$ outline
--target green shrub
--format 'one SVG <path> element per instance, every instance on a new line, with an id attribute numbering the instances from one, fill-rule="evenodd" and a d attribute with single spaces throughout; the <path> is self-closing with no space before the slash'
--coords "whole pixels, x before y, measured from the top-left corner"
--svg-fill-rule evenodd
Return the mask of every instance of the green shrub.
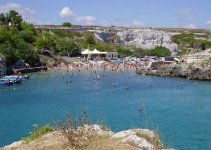
<path id="1" fill-rule="evenodd" d="M 64 22 L 62 25 L 62 26 L 67 27 L 71 27 L 73 25 L 69 22 Z"/>
<path id="2" fill-rule="evenodd" d="M 184 49 L 193 48 L 199 50 L 204 50 L 208 48 L 211 48 L 211 41 L 204 40 L 198 39 L 200 40 L 195 39 L 195 35 L 192 33 L 181 33 L 183 34 L 174 35 L 172 38 L 173 42 L 177 43 L 178 44 L 180 49 Z"/>
<path id="3" fill-rule="evenodd" d="M 120 57 L 123 57 L 130 56 L 134 53 L 131 51 L 131 49 L 119 46 L 118 48 L 117 46 L 117 51 Z"/>
<path id="4" fill-rule="evenodd" d="M 153 49 L 148 50 L 147 53 L 149 56 L 157 56 L 161 57 L 170 56 L 171 55 L 171 51 L 167 48 L 159 46 L 158 46 Z"/>
<path id="5" fill-rule="evenodd" d="M 66 40 L 60 40 L 62 41 L 58 41 L 56 47 L 56 52 L 61 55 L 64 56 L 70 55 L 71 56 L 75 56 L 80 54 L 80 47 L 75 42 Z"/>
<path id="6" fill-rule="evenodd" d="M 30 132 L 30 136 L 28 137 L 23 138 L 22 140 L 28 143 L 37 139 L 38 139 L 44 135 L 50 132 L 54 131 L 54 129 L 49 125 L 48 124 L 42 127 L 41 127 L 36 124 L 32 126 L 34 126 L 34 128 L 32 132 Z"/>
<path id="7" fill-rule="evenodd" d="M 90 36 L 86 37 L 85 41 L 86 43 L 91 45 L 95 45 L 96 43 L 95 39 L 93 35 L 88 35 Z"/>
<path id="8" fill-rule="evenodd" d="M 18 57 L 22 59 L 31 66 L 36 67 L 34 66 L 39 66 L 40 62 L 40 59 L 38 54 L 31 45 L 25 42 L 18 42 L 16 45 L 16 49 Z"/>
<path id="9" fill-rule="evenodd" d="M 14 64 L 15 64 L 15 62 L 19 59 L 21 58 L 18 56 L 18 52 L 13 45 L 9 42 L 6 42 L 0 45 L 0 51 L 5 57 L 7 61 L 7 65 L 10 66 Z"/>
<path id="10" fill-rule="evenodd" d="M 19 36 L 25 41 L 29 43 L 35 42 L 33 41 L 35 40 L 34 37 L 33 32 L 28 30 L 23 30 L 19 32 Z"/>

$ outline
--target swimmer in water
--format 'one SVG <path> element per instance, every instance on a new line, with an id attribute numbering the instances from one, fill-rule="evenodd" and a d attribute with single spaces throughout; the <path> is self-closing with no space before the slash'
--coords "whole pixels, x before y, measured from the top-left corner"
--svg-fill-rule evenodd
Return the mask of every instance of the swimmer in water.
<path id="1" fill-rule="evenodd" d="M 140 112 L 144 112 L 144 108 L 142 107 L 143 108 L 139 108 L 138 111 Z"/>

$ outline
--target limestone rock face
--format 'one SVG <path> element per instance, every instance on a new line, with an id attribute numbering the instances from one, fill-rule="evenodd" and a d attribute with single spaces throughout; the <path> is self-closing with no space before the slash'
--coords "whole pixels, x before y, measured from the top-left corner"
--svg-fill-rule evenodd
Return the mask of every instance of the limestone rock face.
<path id="1" fill-rule="evenodd" d="M 115 138 L 120 139 L 120 142 L 124 143 L 128 144 L 126 143 L 131 143 L 137 146 L 138 148 L 146 150 L 153 150 L 155 149 L 155 145 L 152 145 L 154 144 L 149 141 L 153 140 L 152 141 L 156 138 L 158 138 L 159 142 L 160 140 L 154 132 L 150 130 L 146 129 L 131 129 L 129 130 L 123 131 L 116 133 L 111 137 Z M 163 146 L 160 141 L 161 146 L 160 144 L 161 149 Z M 152 140 L 149 140 L 150 139 Z"/>
<path id="2" fill-rule="evenodd" d="M 177 52 L 178 50 L 178 46 L 177 44 L 172 42 L 171 38 L 172 34 L 167 32 L 154 30 L 152 29 L 130 29 L 122 32 L 118 32 L 117 34 L 120 38 L 121 41 L 127 45 L 134 45 L 134 46 L 146 49 L 150 49 L 155 47 L 158 46 L 163 46 L 169 49 L 173 52 Z"/>
<path id="3" fill-rule="evenodd" d="M 172 42 L 171 37 L 177 33 L 172 33 L 159 30 L 143 28 L 136 29 L 132 28 L 128 28 L 130 29 L 112 30 L 94 31 L 95 35 L 96 38 L 103 42 L 108 43 L 121 43 L 127 45 L 134 46 L 138 48 L 149 49 L 153 48 L 157 46 L 163 46 L 169 49 L 173 52 L 175 52 L 179 51 L 178 46 L 176 43 Z"/>

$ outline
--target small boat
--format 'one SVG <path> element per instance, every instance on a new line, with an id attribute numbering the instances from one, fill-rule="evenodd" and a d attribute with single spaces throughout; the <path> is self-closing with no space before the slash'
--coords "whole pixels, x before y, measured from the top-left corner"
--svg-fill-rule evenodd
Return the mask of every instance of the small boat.
<path id="1" fill-rule="evenodd" d="M 23 77 L 22 76 L 12 75 L 10 76 L 8 76 L 10 81 L 12 81 L 14 83 L 20 83 L 22 81 Z"/>
<path id="2" fill-rule="evenodd" d="M 14 83 L 12 82 L 7 78 L 3 77 L 5 78 L 1 78 L 0 81 L 0 85 L 12 85 Z"/>
<path id="3" fill-rule="evenodd" d="M 20 82 L 24 79 L 23 78 L 22 76 L 12 75 L 10 76 L 6 76 L 0 79 L 0 84 L 3 85 L 13 85 L 11 84 L 22 83 Z"/>

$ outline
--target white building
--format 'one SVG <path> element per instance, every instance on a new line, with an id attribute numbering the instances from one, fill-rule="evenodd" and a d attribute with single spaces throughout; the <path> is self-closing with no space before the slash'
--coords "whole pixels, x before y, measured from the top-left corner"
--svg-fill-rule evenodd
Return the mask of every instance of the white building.
<path id="1" fill-rule="evenodd" d="M 85 56 L 84 57 L 84 58 L 89 59 L 99 59 L 108 60 L 112 59 L 111 60 L 119 58 L 118 57 L 118 52 L 103 52 L 99 51 L 96 49 L 92 51 L 91 51 L 88 49 L 85 50 L 80 53 Z"/>
<path id="2" fill-rule="evenodd" d="M 118 52 L 107 52 L 106 57 L 108 59 L 117 59 L 118 57 Z"/>

